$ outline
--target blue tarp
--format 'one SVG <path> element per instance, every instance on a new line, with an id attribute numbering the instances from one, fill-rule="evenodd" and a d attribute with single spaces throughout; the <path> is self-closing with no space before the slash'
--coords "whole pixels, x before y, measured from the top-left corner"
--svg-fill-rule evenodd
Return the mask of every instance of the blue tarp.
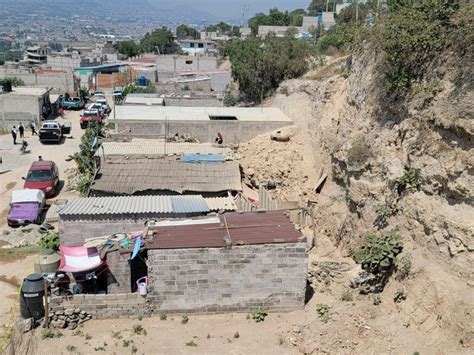
<path id="1" fill-rule="evenodd" d="M 182 155 L 181 161 L 187 163 L 201 163 L 205 164 L 212 163 L 221 163 L 225 162 L 225 158 L 224 155 L 216 154 L 202 154 L 190 153 L 186 153 Z"/>

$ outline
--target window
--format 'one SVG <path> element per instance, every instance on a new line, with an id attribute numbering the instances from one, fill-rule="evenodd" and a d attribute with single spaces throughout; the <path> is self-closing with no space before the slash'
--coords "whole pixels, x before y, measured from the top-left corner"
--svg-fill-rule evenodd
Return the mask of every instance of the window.
<path id="1" fill-rule="evenodd" d="M 189 65 L 193 64 L 193 60 L 187 60 L 184 62 L 188 65 Z"/>
<path id="2" fill-rule="evenodd" d="M 194 48 L 195 46 L 195 44 L 194 43 L 190 43 L 190 48 Z"/>
<path id="3" fill-rule="evenodd" d="M 229 115 L 209 115 L 210 120 L 225 120 L 234 121 L 239 119 L 235 116 Z"/>
<path id="4" fill-rule="evenodd" d="M 204 48 L 204 44 L 202 43 L 198 43 L 198 47 L 200 48 Z"/>
<path id="5" fill-rule="evenodd" d="M 52 179 L 52 176 L 51 171 L 47 170 L 30 170 L 26 178 L 27 181 L 32 182 L 48 181 Z"/>

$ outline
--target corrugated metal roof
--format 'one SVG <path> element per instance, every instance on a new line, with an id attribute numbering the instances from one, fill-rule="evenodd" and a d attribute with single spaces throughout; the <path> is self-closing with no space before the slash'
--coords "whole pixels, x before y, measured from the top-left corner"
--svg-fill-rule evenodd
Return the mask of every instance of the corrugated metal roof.
<path id="1" fill-rule="evenodd" d="M 153 159 L 141 158 L 127 159 L 123 157 L 114 157 L 103 161 L 97 179 L 92 183 L 91 190 L 95 192 L 100 192 L 120 194 L 132 194 L 152 190 L 172 191 L 182 193 L 186 191 L 193 192 L 208 192 L 241 191 L 241 180 L 238 162 L 233 161 L 217 164 L 190 164 L 184 163 L 172 157 L 164 157 Z"/>
<path id="2" fill-rule="evenodd" d="M 236 246 L 243 245 L 285 243 L 296 243 L 302 235 L 301 232 L 297 231 L 294 227 L 286 213 L 282 211 L 273 211 L 269 212 L 230 213 L 219 216 L 221 223 L 201 225 L 169 226 L 165 227 L 149 227 L 154 234 L 154 242 L 148 247 L 151 249 L 172 249 L 189 248 L 212 247 L 222 247 L 226 246 L 225 240 L 230 241 L 230 245 Z"/>
<path id="3" fill-rule="evenodd" d="M 202 196 L 192 195 L 187 196 L 170 196 L 171 201 L 173 208 L 174 213 L 190 213 L 198 211 L 201 212 L 210 212 L 209 208 L 206 202 Z"/>
<path id="4" fill-rule="evenodd" d="M 126 196 L 104 197 L 95 197 L 81 198 L 70 200 L 64 205 L 57 209 L 56 213 L 61 216 L 119 215 L 134 214 L 173 214 L 196 213 L 208 213 L 212 211 L 235 211 L 236 207 L 231 197 L 208 198 L 204 198 L 200 195 L 187 195 L 185 196 Z"/>
<path id="5" fill-rule="evenodd" d="M 181 155 L 185 153 L 198 154 L 217 154 L 224 155 L 228 161 L 233 159 L 233 152 L 231 148 L 219 145 L 208 143 L 191 143 L 165 142 L 164 140 L 152 139 L 134 139 L 129 142 L 103 142 L 100 149 L 96 153 L 97 156 L 103 156 L 107 157 L 111 155 L 144 155 L 148 156 L 155 155 L 166 155 L 170 156 L 175 155 Z"/>
<path id="6" fill-rule="evenodd" d="M 208 208 L 212 211 L 221 211 L 219 210 L 228 211 L 236 211 L 237 207 L 232 197 L 218 197 L 214 198 L 205 198 Z"/>
<path id="7" fill-rule="evenodd" d="M 116 197 L 94 197 L 74 199 L 70 201 L 58 212 L 60 216 L 63 215 L 104 215 L 123 214 L 160 213 L 165 214 L 174 213 L 173 205 L 170 196 L 120 196 Z M 200 210 L 191 212 L 202 212 Z"/>

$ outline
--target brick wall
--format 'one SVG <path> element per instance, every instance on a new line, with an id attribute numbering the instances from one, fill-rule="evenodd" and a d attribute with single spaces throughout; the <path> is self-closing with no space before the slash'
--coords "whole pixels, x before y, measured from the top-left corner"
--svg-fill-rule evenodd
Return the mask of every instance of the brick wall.
<path id="1" fill-rule="evenodd" d="M 210 312 L 243 311 L 261 308 L 280 310 L 292 310 L 302 308 L 304 304 L 306 288 L 307 265 L 306 242 L 293 244 L 271 244 L 251 246 L 240 246 L 229 248 L 198 248 L 194 249 L 148 250 L 149 302 L 155 311 Z"/>
<path id="2" fill-rule="evenodd" d="M 134 293 L 135 294 L 127 293 L 129 294 L 105 295 L 76 295 L 67 300 L 60 297 L 52 297 L 50 303 L 50 312 L 60 311 L 68 309 L 80 308 L 81 310 L 86 312 L 96 319 L 138 318 L 150 315 L 150 310 L 146 298 Z"/>

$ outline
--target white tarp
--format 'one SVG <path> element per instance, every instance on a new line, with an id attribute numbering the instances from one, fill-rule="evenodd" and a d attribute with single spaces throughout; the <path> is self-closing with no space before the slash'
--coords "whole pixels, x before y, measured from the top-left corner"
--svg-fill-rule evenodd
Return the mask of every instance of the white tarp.
<path id="1" fill-rule="evenodd" d="M 25 189 L 21 190 L 16 190 L 12 192 L 12 197 L 11 202 L 13 203 L 32 202 L 36 202 L 40 203 L 43 202 L 45 197 L 43 192 L 41 190 L 37 189 Z"/>

